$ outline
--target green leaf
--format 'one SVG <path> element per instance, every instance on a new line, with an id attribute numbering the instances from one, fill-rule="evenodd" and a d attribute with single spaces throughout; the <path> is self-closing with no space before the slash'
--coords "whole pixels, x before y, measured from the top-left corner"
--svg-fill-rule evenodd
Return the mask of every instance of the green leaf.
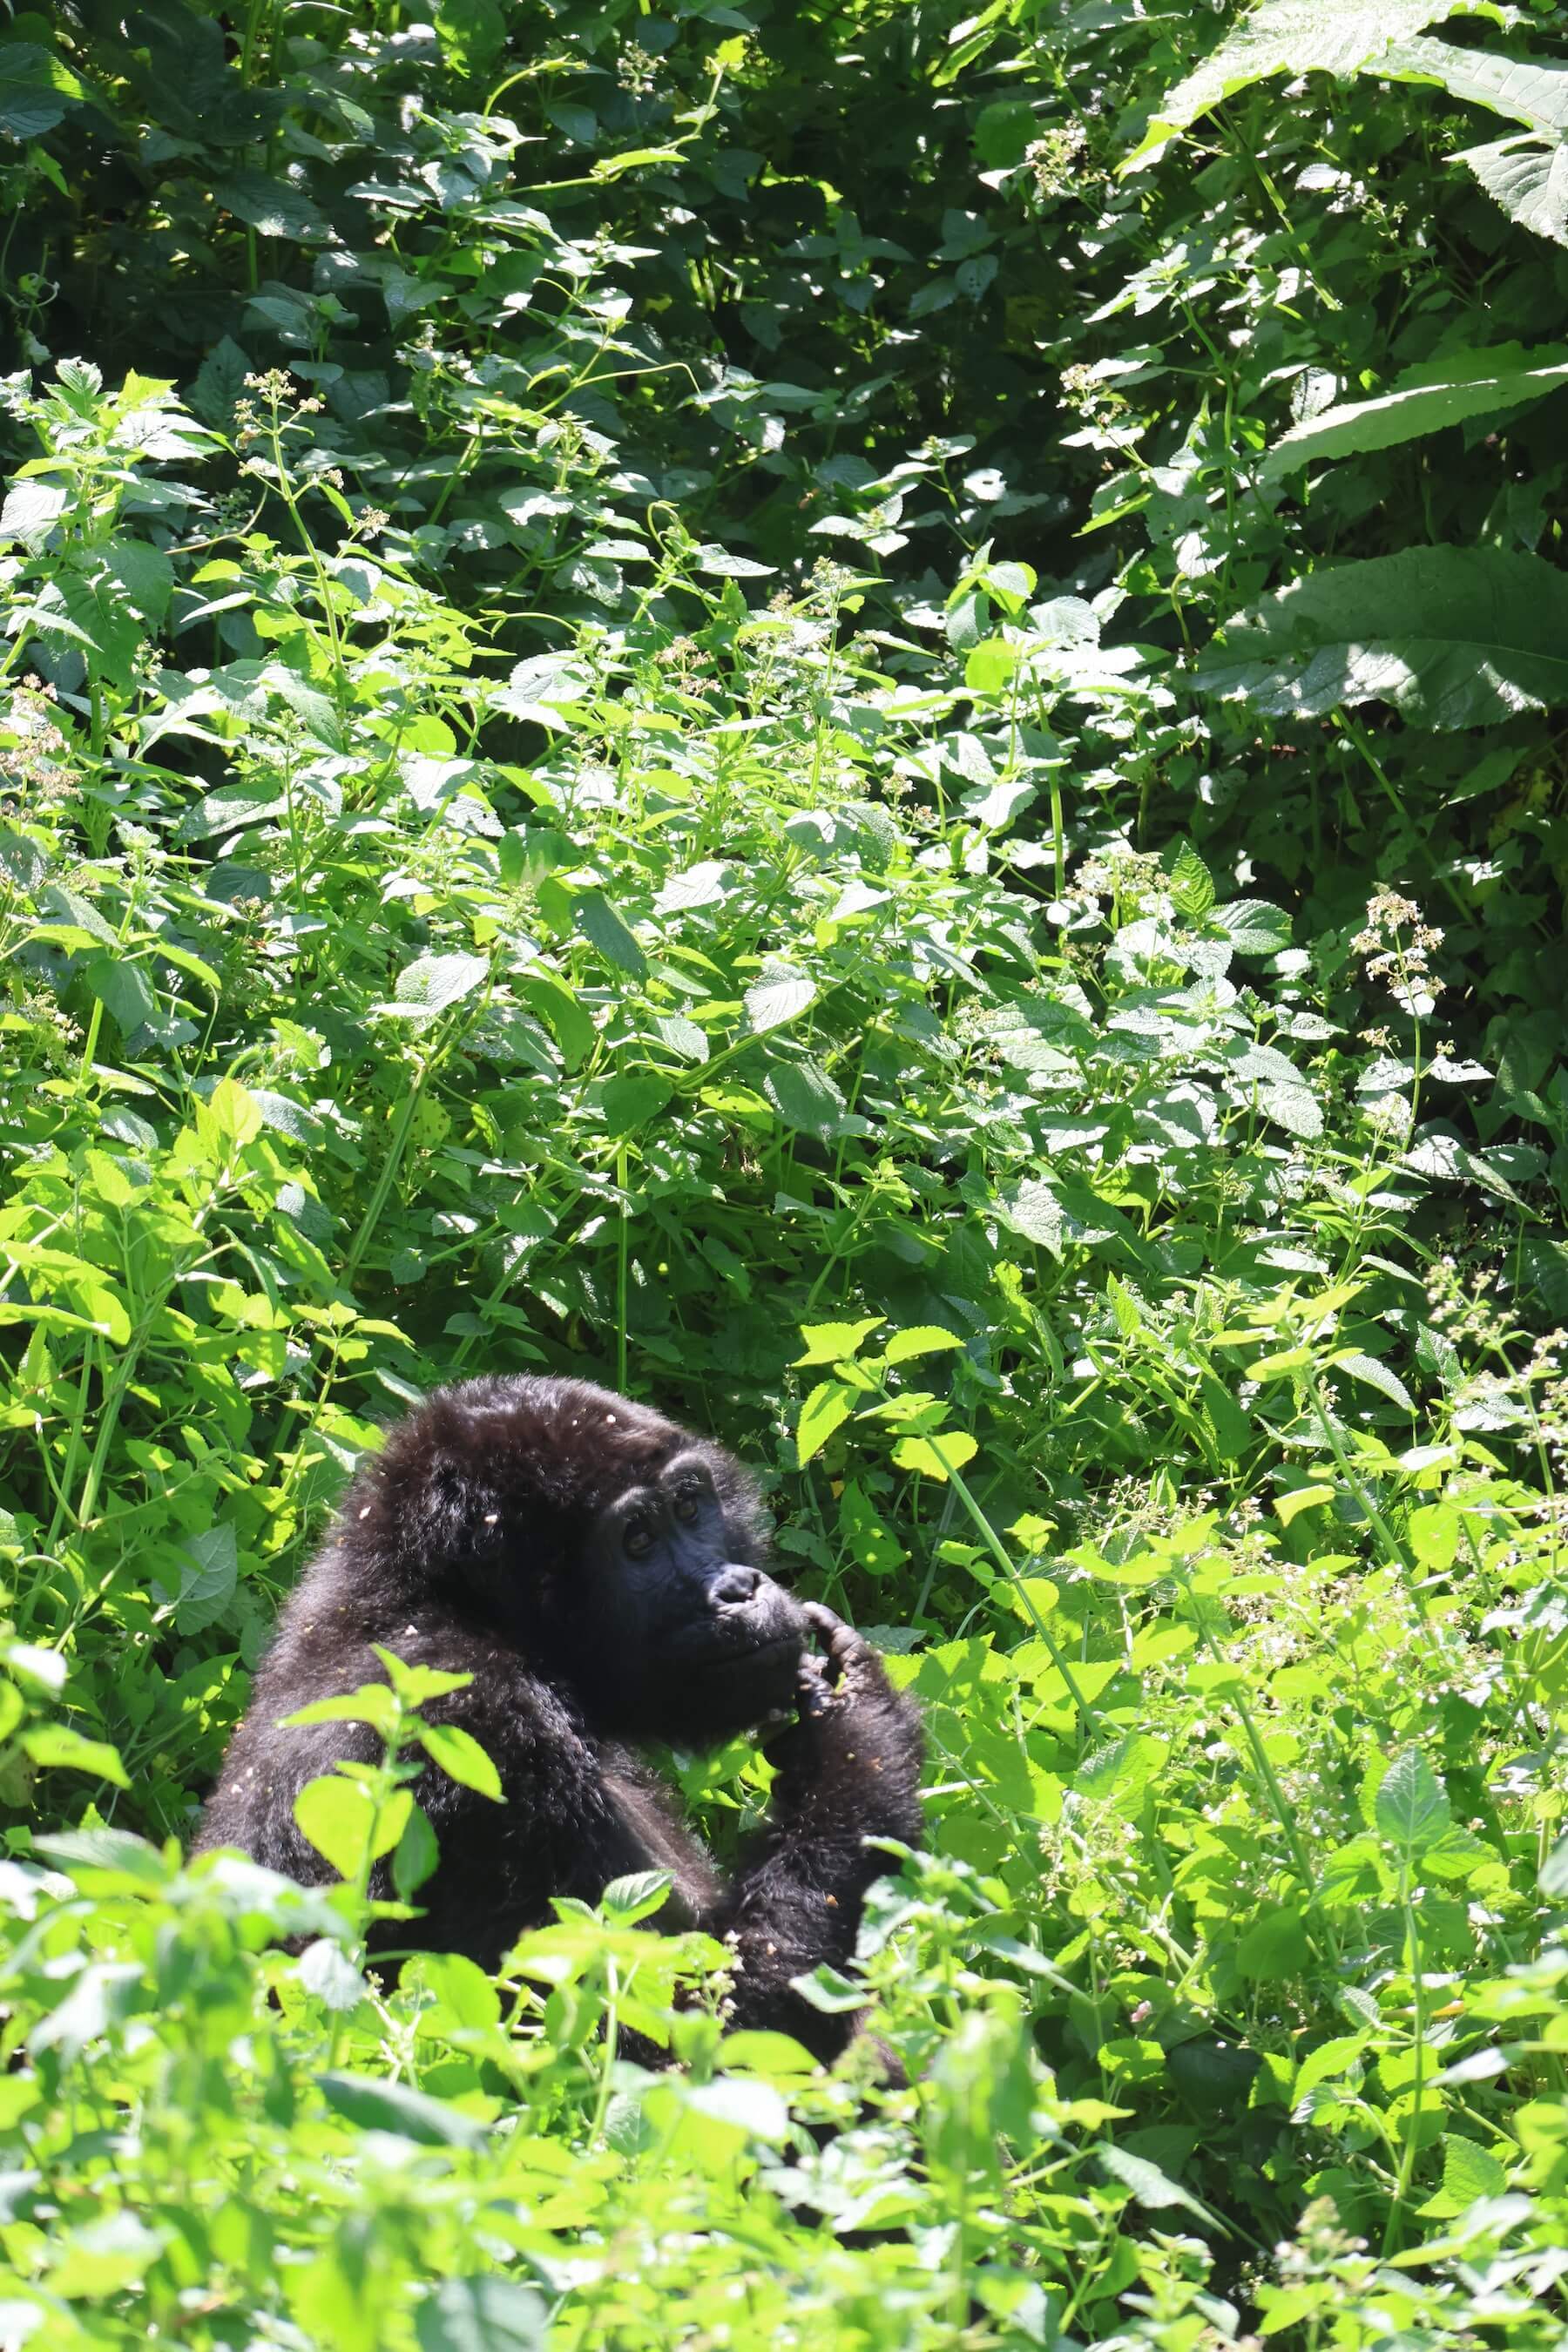
<path id="1" fill-rule="evenodd" d="M 1363 69 L 1383 70 L 1382 59 L 1393 43 L 1420 33 L 1425 26 L 1456 15 L 1484 15 L 1502 23 L 1502 11 L 1482 0 L 1387 0 L 1384 5 L 1367 5 L 1367 0 L 1264 0 L 1205 61 L 1157 101 L 1141 143 L 1121 167 L 1123 173 L 1145 167 L 1170 140 L 1231 95 L 1265 79 L 1319 71 L 1343 79 Z"/>
<path id="2" fill-rule="evenodd" d="M 201 1633 L 221 1622 L 234 1596 L 237 1585 L 238 1565 L 237 1539 L 232 1525 L 223 1524 L 188 1538 L 184 1546 L 194 1564 L 184 1569 L 175 1608 L 175 1625 L 183 1635 Z"/>
<path id="3" fill-rule="evenodd" d="M 294 1799 L 293 1816 L 301 1832 L 343 1880 L 353 1881 L 358 1875 L 374 1829 L 373 1861 L 390 1851 L 400 1837 L 413 1800 L 402 1790 L 382 1808 L 379 1820 L 374 1820 L 374 1799 L 366 1786 L 340 1773 L 326 1773 L 306 1783 Z"/>
<path id="4" fill-rule="evenodd" d="M 82 86 L 76 77 L 54 54 L 32 42 L 0 42 L 0 132 L 16 142 L 37 141 L 57 127 L 64 118 L 68 105 L 83 97 Z"/>
<path id="5" fill-rule="evenodd" d="M 1205 2207 L 1149 2159 L 1107 2142 L 1097 2143 L 1092 2151 L 1105 2171 L 1130 2192 L 1136 2201 L 1150 2210 L 1182 2208 L 1203 2219 L 1212 2228 L 1223 2233 L 1225 2225 Z"/>
<path id="6" fill-rule="evenodd" d="M 846 1107 L 842 1094 L 815 1060 L 773 1063 L 763 1079 L 763 1089 L 786 1125 L 799 1132 L 826 1139 L 837 1134 Z"/>
<path id="7" fill-rule="evenodd" d="M 1563 246 L 1568 246 L 1568 143 L 1517 136 L 1457 152 L 1451 160 L 1464 164 L 1481 187 L 1509 216 L 1531 232 Z"/>
<path id="8" fill-rule="evenodd" d="M 1349 1350 L 1336 1353 L 1329 1360 L 1331 1367 L 1345 1372 L 1355 1381 L 1382 1393 L 1406 1413 L 1415 1413 L 1415 1403 L 1408 1391 L 1394 1372 L 1377 1360 L 1359 1351 Z"/>
<path id="9" fill-rule="evenodd" d="M 578 895 L 573 906 L 577 928 L 606 961 L 638 981 L 647 977 L 648 968 L 647 956 L 632 932 L 601 891 L 585 891 Z"/>
<path id="10" fill-rule="evenodd" d="M 1254 1982 L 1272 1982 L 1300 1975 L 1310 1958 L 1310 1946 L 1305 1924 L 1298 1911 L 1283 1906 L 1264 1913 L 1242 1937 L 1237 1949 L 1237 1965 L 1242 1975 Z"/>
<path id="11" fill-rule="evenodd" d="M 674 1880 L 668 1870 L 647 1870 L 616 1878 L 605 1886 L 601 1898 L 602 1907 L 615 1915 L 615 1924 L 621 1927 L 637 1924 L 658 1910 L 665 1903 Z"/>
<path id="12" fill-rule="evenodd" d="M 498 1769 L 478 1740 L 459 1726 L 420 1723 L 416 1727 L 421 1746 L 447 1778 L 497 1802 L 505 1801 Z"/>
<path id="13" fill-rule="evenodd" d="M 1458 2215 L 1480 2199 L 1495 2199 L 1506 2193 L 1509 2174 L 1498 2156 L 1471 2139 L 1447 2133 L 1443 2137 L 1443 2170 L 1441 2189 L 1415 2209 L 1425 2216 Z"/>
<path id="14" fill-rule="evenodd" d="M 813 1458 L 854 1410 L 857 1393 L 840 1382 L 829 1381 L 817 1385 L 805 1399 L 799 1417 L 796 1434 L 797 1459 L 801 1467 Z"/>
<path id="15" fill-rule="evenodd" d="M 415 1019 L 431 1019 L 471 995 L 488 978 L 489 967 L 487 957 L 460 953 L 424 955 L 406 967 L 397 977 L 394 1003 L 377 1004 L 374 1009 L 381 1013 Z"/>
<path id="16" fill-rule="evenodd" d="M 420 2145 L 478 2147 L 486 2137 L 484 2125 L 443 2102 L 402 2084 L 347 2073 L 329 2072 L 316 2077 L 328 2103 L 359 2129 L 392 2133 Z"/>
<path id="17" fill-rule="evenodd" d="M 1059 1260 L 1063 1253 L 1063 1212 L 1061 1202 L 1051 1185 L 1044 1179 L 1031 1178 L 1023 1180 L 1003 1191 L 995 1199 L 995 1213 L 1002 1223 L 1021 1236 L 1043 1247 Z"/>
<path id="18" fill-rule="evenodd" d="M 1194 673 L 1199 688 L 1268 714 L 1299 719 L 1323 716 L 1339 706 L 1383 699 L 1413 724 L 1436 729 L 1495 725 L 1525 710 L 1554 709 L 1568 699 L 1568 577 L 1538 557 L 1494 549 L 1426 546 L 1327 568 L 1303 576 L 1229 620 Z"/>
<path id="19" fill-rule="evenodd" d="M 131 1782 L 116 1748 L 112 1745 L 86 1738 L 65 1724 L 37 1725 L 21 1734 L 21 1746 L 33 1762 L 44 1769 L 68 1769 L 89 1773 L 121 1789 L 130 1789 Z"/>
<path id="20" fill-rule="evenodd" d="M 1274 1508 L 1282 1524 L 1289 1527 L 1299 1515 L 1307 1510 L 1319 1507 L 1333 1499 L 1335 1489 L 1331 1486 L 1310 1484 L 1274 1496 Z"/>
<path id="21" fill-rule="evenodd" d="M 1133 1732 L 1111 1741 L 1087 1758 L 1074 1775 L 1072 1785 L 1077 1795 L 1094 1805 L 1110 1805 L 1127 1816 L 1140 1807 L 1145 1789 L 1164 1763 L 1170 1752 L 1168 1742 L 1151 1734 Z"/>
<path id="22" fill-rule="evenodd" d="M 436 1835 L 424 1808 L 416 1801 L 410 1805 L 407 1817 L 392 1855 L 390 1867 L 395 1893 L 400 1901 L 409 1901 L 434 1874 L 439 1863 L 439 1850 Z"/>
<path id="23" fill-rule="evenodd" d="M 801 1335 L 805 1343 L 804 1352 L 793 1360 L 796 1366 L 803 1367 L 854 1359 L 867 1338 L 884 1322 L 884 1317 L 873 1316 L 856 1322 L 834 1322 L 803 1327 Z"/>
<path id="24" fill-rule="evenodd" d="M 816 982 L 806 974 L 773 968 L 746 993 L 744 1000 L 749 1027 L 753 1034 L 761 1034 L 794 1021 L 812 1004 L 817 993 Z"/>
<path id="25" fill-rule="evenodd" d="M 420 2352 L 538 2352 L 548 2341 L 548 2311 L 543 2299 L 531 2288 L 510 2279 L 488 2274 L 446 2280 L 416 2309 L 415 2330 Z"/>
<path id="26" fill-rule="evenodd" d="M 1183 839 L 1166 868 L 1172 900 L 1177 911 L 1190 919 L 1198 920 L 1207 914 L 1215 903 L 1215 881 L 1205 861 L 1191 843 Z"/>
<path id="27" fill-rule="evenodd" d="M 960 1336 L 936 1326 L 922 1326 L 899 1331 L 888 1342 L 884 1350 L 885 1360 L 889 1364 L 896 1364 L 934 1353 L 962 1349 L 965 1343 Z"/>
<path id="28" fill-rule="evenodd" d="M 1265 455 L 1259 478 L 1273 480 L 1304 464 L 1321 459 L 1372 451 L 1403 443 L 1473 417 L 1511 408 L 1539 399 L 1568 381 L 1568 352 L 1559 345 L 1529 350 L 1514 341 L 1482 350 L 1462 348 L 1402 373 L 1387 392 L 1369 400 L 1333 405 L 1292 428 Z"/>
<path id="29" fill-rule="evenodd" d="M 1410 1748 L 1404 1751 L 1388 1769 L 1376 1791 L 1373 1806 L 1373 1820 L 1379 1833 L 1405 1857 L 1413 1858 L 1447 1829 L 1451 1813 L 1447 1794 L 1420 1750 Z"/>
<path id="30" fill-rule="evenodd" d="M 964 1432 L 942 1432 L 933 1436 L 910 1436 L 900 1440 L 894 1449 L 895 1465 L 946 1483 L 951 1471 L 961 1471 L 978 1452 L 977 1440 Z"/>
<path id="31" fill-rule="evenodd" d="M 1464 48 L 1429 37 L 1400 38 L 1380 61 L 1379 70 L 1389 79 L 1436 83 L 1453 96 L 1521 122 L 1538 134 L 1554 140 L 1568 131 L 1568 62 L 1526 58 L 1502 52 Z M 1426 21 L 1434 22 L 1450 11 L 1433 10 Z"/>

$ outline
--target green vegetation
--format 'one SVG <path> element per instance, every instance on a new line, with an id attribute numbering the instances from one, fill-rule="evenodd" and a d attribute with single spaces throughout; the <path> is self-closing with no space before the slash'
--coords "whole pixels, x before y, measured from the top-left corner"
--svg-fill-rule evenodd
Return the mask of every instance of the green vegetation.
<path id="1" fill-rule="evenodd" d="M 1568 2329 L 1568 1052 L 1563 978 L 1568 677 L 1568 68 L 1563 10 L 1468 0 L 1269 0 L 1247 20 L 1081 0 L 449 0 L 26 9 L 0 24 L 0 294 L 20 371 L 3 381 L 5 655 L 0 698 L 0 2345 L 468 2352 L 554 2347 L 1221 2348 L 1261 2336 L 1303 2352 L 1546 2352 Z M 721 1949 L 657 1931 L 658 1884 L 626 1882 L 525 1939 L 501 1977 L 432 1958 L 389 1992 L 360 1970 L 368 1857 L 395 1833 L 422 1685 L 385 1702 L 386 1770 L 317 1825 L 344 1883 L 331 1896 L 179 1855 L 276 1605 L 377 1426 L 442 1379 L 528 1365 L 589 1370 L 713 1430 L 763 1467 L 800 1582 L 868 1626 L 928 1711 L 931 1843 L 876 1898 L 864 1963 L 908 2089 L 860 2055 L 828 2080 L 780 2036 L 724 2033 Z M 765 1801 L 767 1769 L 742 1746 L 669 1766 L 722 1851 Z M 673 2045 L 657 2076 L 617 2057 L 623 2025 Z"/>

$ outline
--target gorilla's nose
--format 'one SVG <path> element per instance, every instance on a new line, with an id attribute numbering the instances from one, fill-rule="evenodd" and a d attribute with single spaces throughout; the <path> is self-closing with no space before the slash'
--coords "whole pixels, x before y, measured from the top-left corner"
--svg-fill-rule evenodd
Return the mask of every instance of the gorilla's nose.
<path id="1" fill-rule="evenodd" d="M 761 1580 L 759 1571 L 752 1567 L 729 1563 L 720 1570 L 711 1588 L 713 1601 L 720 1605 L 741 1606 L 749 1602 L 755 1597 Z"/>

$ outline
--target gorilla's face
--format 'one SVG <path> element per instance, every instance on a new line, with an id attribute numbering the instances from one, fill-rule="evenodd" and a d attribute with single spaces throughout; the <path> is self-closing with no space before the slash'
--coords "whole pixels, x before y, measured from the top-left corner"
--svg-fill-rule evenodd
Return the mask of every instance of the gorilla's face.
<path id="1" fill-rule="evenodd" d="M 589 1536 L 573 1609 L 578 1617 L 579 1674 L 602 1723 L 625 1736 L 661 1738 L 681 1746 L 715 1742 L 791 1707 L 807 1628 L 799 1603 L 749 1558 L 754 1538 L 725 1508 L 708 1460 L 700 1449 L 675 1454 L 656 1474 L 629 1487 L 597 1514 Z"/>

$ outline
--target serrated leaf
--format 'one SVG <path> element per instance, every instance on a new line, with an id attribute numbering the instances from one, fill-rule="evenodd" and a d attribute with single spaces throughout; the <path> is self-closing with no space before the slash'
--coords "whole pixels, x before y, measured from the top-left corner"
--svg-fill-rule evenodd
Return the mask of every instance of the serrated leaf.
<path id="1" fill-rule="evenodd" d="M 1325 1485 L 1309 1485 L 1288 1492 L 1275 1495 L 1274 1508 L 1282 1524 L 1288 1527 L 1300 1515 L 1306 1510 L 1319 1507 L 1333 1499 L 1334 1488 Z"/>
<path id="2" fill-rule="evenodd" d="M 793 1360 L 798 1368 L 854 1359 L 868 1335 L 879 1328 L 885 1319 L 879 1315 L 851 1322 L 831 1322 L 803 1327 L 801 1335 L 805 1344 L 803 1353 Z"/>
<path id="3" fill-rule="evenodd" d="M 1496 724 L 1522 711 L 1553 709 L 1568 700 L 1568 577 L 1537 556 L 1487 548 L 1417 547 L 1310 572 L 1228 620 L 1194 672 L 1199 688 L 1274 716 L 1303 719 L 1372 700 L 1386 701 L 1412 724 L 1440 730 Z"/>
<path id="4" fill-rule="evenodd" d="M 1568 145 L 1560 141 L 1543 142 L 1526 134 L 1458 152 L 1450 160 L 1463 163 L 1482 188 L 1509 216 L 1531 232 L 1562 246 L 1568 246 Z"/>
<path id="5" fill-rule="evenodd" d="M 415 1018 L 433 1018 L 475 992 L 488 977 L 489 966 L 486 957 L 459 953 L 424 955 L 405 968 L 395 982 L 394 1003 L 375 1009 Z"/>
<path id="6" fill-rule="evenodd" d="M 1291 428 L 1266 455 L 1259 478 L 1271 479 L 1315 460 L 1377 450 L 1435 432 L 1470 417 L 1515 407 L 1542 397 L 1568 381 L 1568 352 L 1558 346 L 1530 350 L 1513 341 L 1484 350 L 1461 349 L 1402 373 L 1387 392 L 1365 401 L 1335 404 Z"/>
<path id="7" fill-rule="evenodd" d="M 580 892 L 574 902 L 574 916 L 579 929 L 606 961 L 638 981 L 647 977 L 647 960 L 637 939 L 602 891 Z"/>
<path id="8" fill-rule="evenodd" d="M 1199 919 L 1208 912 L 1215 903 L 1215 890 L 1213 877 L 1201 856 L 1190 842 L 1183 841 L 1168 870 L 1168 886 L 1173 902 L 1178 912 L 1191 919 Z"/>
<path id="9" fill-rule="evenodd" d="M 1379 1833 L 1403 1855 L 1413 1858 L 1447 1830 L 1451 1816 L 1447 1797 L 1423 1754 L 1411 1748 L 1396 1758 L 1380 1782 L 1373 1801 L 1373 1820 Z"/>
<path id="10" fill-rule="evenodd" d="M 68 1726 L 57 1723 L 34 1726 L 22 1733 L 20 1743 L 27 1757 L 41 1769 L 67 1769 L 86 1772 L 121 1789 L 130 1789 L 131 1783 L 116 1748 L 107 1743 L 87 1738 Z"/>
<path id="11" fill-rule="evenodd" d="M 1520 121 L 1542 137 L 1556 138 L 1568 131 L 1568 64 L 1560 61 L 1533 59 L 1479 48 L 1468 49 L 1416 33 L 1399 38 L 1380 61 L 1380 71 L 1391 79 L 1436 83 L 1456 97 Z M 1433 23 L 1451 11 L 1435 8 L 1426 19 Z"/>
<path id="12" fill-rule="evenodd" d="M 785 1124 L 795 1131 L 825 1139 L 837 1135 L 847 1106 L 840 1091 L 816 1061 L 808 1059 L 798 1062 L 774 1061 L 763 1080 L 764 1092 Z"/>
<path id="13" fill-rule="evenodd" d="M 814 1003 L 817 992 L 816 982 L 805 973 L 774 970 L 746 992 L 744 999 L 749 1027 L 753 1034 L 762 1034 L 793 1022 Z"/>
<path id="14" fill-rule="evenodd" d="M 856 1392 L 838 1381 L 823 1381 L 809 1393 L 802 1407 L 796 1432 L 797 1460 L 802 1466 L 813 1458 L 848 1416 L 856 1404 Z"/>
<path id="15" fill-rule="evenodd" d="M 1364 69 L 1384 70 L 1382 60 L 1392 44 L 1420 33 L 1426 26 L 1456 15 L 1483 14 L 1502 23 L 1502 11 L 1482 0 L 1386 0 L 1386 5 L 1368 5 L 1365 0 L 1264 0 L 1207 58 L 1156 102 L 1141 144 L 1121 167 L 1123 173 L 1146 167 L 1170 140 L 1233 93 L 1266 79 L 1318 71 L 1343 79 Z"/>
<path id="16" fill-rule="evenodd" d="M 1138 2203 L 1155 2210 L 1174 2207 L 1184 2209 L 1203 2219 L 1211 2228 L 1223 2231 L 1225 2225 L 1200 2202 L 1152 2161 L 1108 2142 L 1096 2143 L 1093 2153 L 1105 2171 L 1129 2191 Z"/>
<path id="17" fill-rule="evenodd" d="M 1049 1184 L 1042 1179 L 1026 1179 L 1004 1190 L 996 1198 L 995 1210 L 1000 1221 L 1021 1236 L 1047 1249 L 1055 1258 L 1062 1255 L 1063 1213 L 1060 1201 Z"/>
<path id="18" fill-rule="evenodd" d="M 327 2102 L 359 2129 L 389 2132 L 425 2146 L 479 2147 L 486 2135 L 483 2125 L 442 2101 L 401 2083 L 331 2071 L 316 2077 Z"/>
<path id="19" fill-rule="evenodd" d="M 495 1801 L 505 1801 L 497 1768 L 479 1741 L 459 1725 L 421 1723 L 417 1727 L 417 1737 L 426 1752 L 447 1778 Z"/>
<path id="20" fill-rule="evenodd" d="M 1330 1359 L 1333 1367 L 1343 1371 L 1362 1384 L 1374 1389 L 1407 1412 L 1415 1412 L 1415 1403 L 1408 1391 L 1394 1372 L 1377 1360 L 1359 1351 L 1341 1351 Z"/>
<path id="21" fill-rule="evenodd" d="M 951 1471 L 961 1471 L 978 1453 L 977 1440 L 964 1432 L 941 1432 L 935 1437 L 911 1436 L 901 1439 L 894 1448 L 894 1462 L 900 1468 L 913 1471 L 945 1483 Z"/>
<path id="22" fill-rule="evenodd" d="M 925 1326 L 900 1330 L 889 1340 L 884 1350 L 885 1360 L 889 1364 L 896 1364 L 935 1353 L 962 1349 L 964 1344 L 961 1337 L 940 1327 Z"/>

